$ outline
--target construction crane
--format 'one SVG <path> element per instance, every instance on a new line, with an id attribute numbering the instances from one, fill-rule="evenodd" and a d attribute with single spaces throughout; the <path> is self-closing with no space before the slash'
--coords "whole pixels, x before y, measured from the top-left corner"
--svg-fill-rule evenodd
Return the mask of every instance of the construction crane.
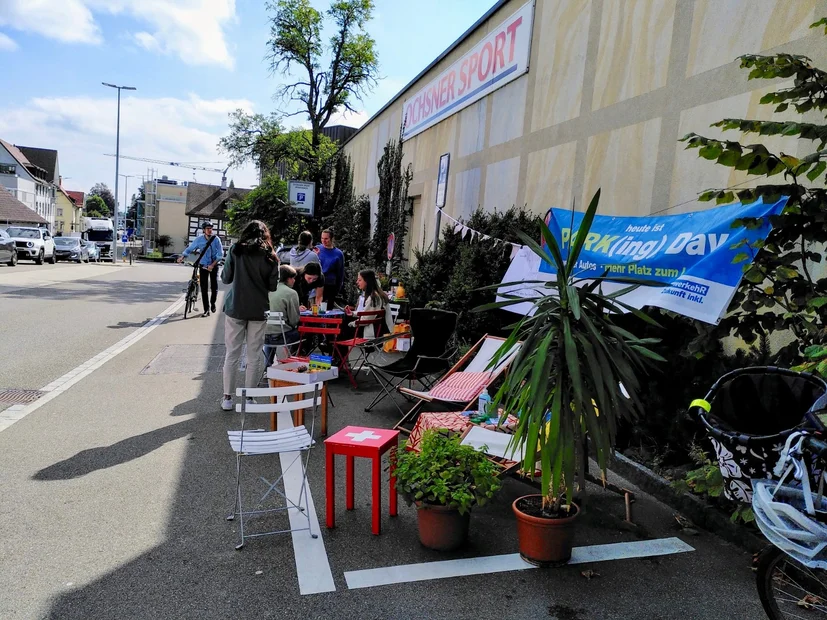
<path id="1" fill-rule="evenodd" d="M 161 165 L 171 166 L 196 170 L 218 172 L 222 174 L 221 188 L 226 189 L 227 187 L 226 176 L 229 166 L 223 169 L 213 168 L 190 164 L 183 162 L 174 162 L 162 160 L 147 158 L 120 155 L 120 159 L 125 159 Z M 111 154 L 106 154 L 104 155 L 114 157 L 117 155 Z"/>

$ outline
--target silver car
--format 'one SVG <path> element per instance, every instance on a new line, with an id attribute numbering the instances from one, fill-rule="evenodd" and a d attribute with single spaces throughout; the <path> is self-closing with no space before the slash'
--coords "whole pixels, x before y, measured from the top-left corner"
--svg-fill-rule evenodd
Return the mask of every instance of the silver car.
<path id="1" fill-rule="evenodd" d="M 55 247 L 55 254 L 56 260 L 62 260 L 73 261 L 77 263 L 85 262 L 89 262 L 89 256 L 87 243 L 83 240 L 77 237 L 57 237 L 54 239 Z"/>
<path id="2" fill-rule="evenodd" d="M 86 241 L 87 248 L 88 252 L 88 257 L 90 261 L 98 262 L 100 259 L 100 248 L 95 242 L 91 241 Z"/>

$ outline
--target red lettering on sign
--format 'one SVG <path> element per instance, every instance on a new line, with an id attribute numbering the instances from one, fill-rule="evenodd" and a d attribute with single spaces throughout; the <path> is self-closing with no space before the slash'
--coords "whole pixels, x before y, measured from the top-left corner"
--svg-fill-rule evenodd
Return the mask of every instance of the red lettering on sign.
<path id="1" fill-rule="evenodd" d="M 464 93 L 468 85 L 468 76 L 467 72 L 468 60 L 467 58 L 462 61 L 460 71 L 460 87 L 457 94 L 460 96 Z"/>
<path id="2" fill-rule="evenodd" d="M 444 106 L 446 102 L 447 96 L 447 84 L 448 76 L 446 75 L 440 79 L 439 84 L 439 106 L 440 108 Z"/>
<path id="3" fill-rule="evenodd" d="M 474 74 L 478 67 L 479 61 L 478 53 L 473 53 L 470 58 L 469 69 L 469 86 Z"/>
<path id="4" fill-rule="evenodd" d="M 503 52 L 506 40 L 506 32 L 500 32 L 495 36 L 494 53 L 494 58 L 495 56 L 493 71 L 495 73 L 500 69 L 505 67 L 504 53 Z"/>
<path id="5" fill-rule="evenodd" d="M 490 41 L 485 44 L 480 52 L 480 56 L 478 74 L 479 81 L 483 82 L 486 78 L 491 70 L 491 67 L 493 59 L 494 50 Z M 488 53 L 486 58 L 486 52 Z"/>
<path id="6" fill-rule="evenodd" d="M 455 97 L 454 88 L 456 77 L 455 71 L 451 71 L 448 76 L 447 87 L 447 97 L 446 103 L 452 101 Z"/>
<path id="7" fill-rule="evenodd" d="M 518 27 L 522 24 L 522 17 L 520 17 L 507 27 L 507 32 L 510 36 L 509 60 L 508 61 L 509 65 L 514 60 L 514 56 L 516 39 L 516 31 Z"/>

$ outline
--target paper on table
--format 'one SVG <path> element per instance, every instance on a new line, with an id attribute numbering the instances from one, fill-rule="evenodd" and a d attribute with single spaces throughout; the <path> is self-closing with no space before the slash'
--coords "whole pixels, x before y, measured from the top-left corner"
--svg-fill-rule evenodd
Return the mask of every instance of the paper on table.
<path id="1" fill-rule="evenodd" d="M 485 453 L 512 461 L 522 461 L 524 453 L 523 446 L 518 446 L 516 450 L 512 452 L 512 447 L 508 444 L 515 435 L 490 430 L 477 426 L 473 426 L 469 431 L 461 443 L 464 445 L 469 445 L 477 449 L 487 446 Z"/>

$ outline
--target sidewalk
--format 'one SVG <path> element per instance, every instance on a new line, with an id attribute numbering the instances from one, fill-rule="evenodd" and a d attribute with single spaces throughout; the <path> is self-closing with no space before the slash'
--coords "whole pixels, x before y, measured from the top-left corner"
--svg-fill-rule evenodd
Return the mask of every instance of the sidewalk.
<path id="1" fill-rule="evenodd" d="M 221 353 L 223 316 L 183 321 L 177 315 L 55 399 L 0 434 L 0 458 L 4 553 L 0 558 L 4 586 L 0 591 L 0 618 L 340 618 L 553 618 L 584 619 L 725 618 L 752 620 L 762 616 L 747 555 L 707 533 L 682 539 L 695 551 L 658 556 L 574 565 L 552 570 L 526 570 L 350 589 L 363 570 L 515 553 L 516 536 L 510 502 L 532 489 L 510 479 L 494 502 L 473 514 L 469 545 L 458 553 L 442 554 L 426 550 L 418 543 L 415 512 L 401 501 L 399 518 L 389 519 L 385 500 L 382 536 L 371 536 L 367 465 L 356 461 L 356 511 L 338 513 L 336 529 L 321 532 L 336 591 L 307 596 L 300 593 L 295 557 L 306 552 L 299 538 L 295 547 L 290 535 L 250 540 L 241 552 L 234 551 L 238 526 L 224 519 L 231 506 L 235 460 L 227 445 L 226 430 L 237 427 L 237 417 L 217 410 L 222 389 L 216 359 Z M 641 493 L 635 506 L 636 532 L 623 526 L 623 499 L 590 486 L 590 502 L 577 532 L 577 547 L 679 537 L 670 509 Z M 366 392 L 353 392 L 342 379 L 330 389 L 336 406 L 330 411 L 330 434 L 348 424 L 390 428 L 398 416 L 392 408 L 365 414 Z M 313 454 L 308 474 L 319 520 L 324 523 L 324 455 L 320 445 Z M 199 354 L 181 355 L 181 364 L 151 375 L 141 371 L 167 347 L 194 344 Z"/>

